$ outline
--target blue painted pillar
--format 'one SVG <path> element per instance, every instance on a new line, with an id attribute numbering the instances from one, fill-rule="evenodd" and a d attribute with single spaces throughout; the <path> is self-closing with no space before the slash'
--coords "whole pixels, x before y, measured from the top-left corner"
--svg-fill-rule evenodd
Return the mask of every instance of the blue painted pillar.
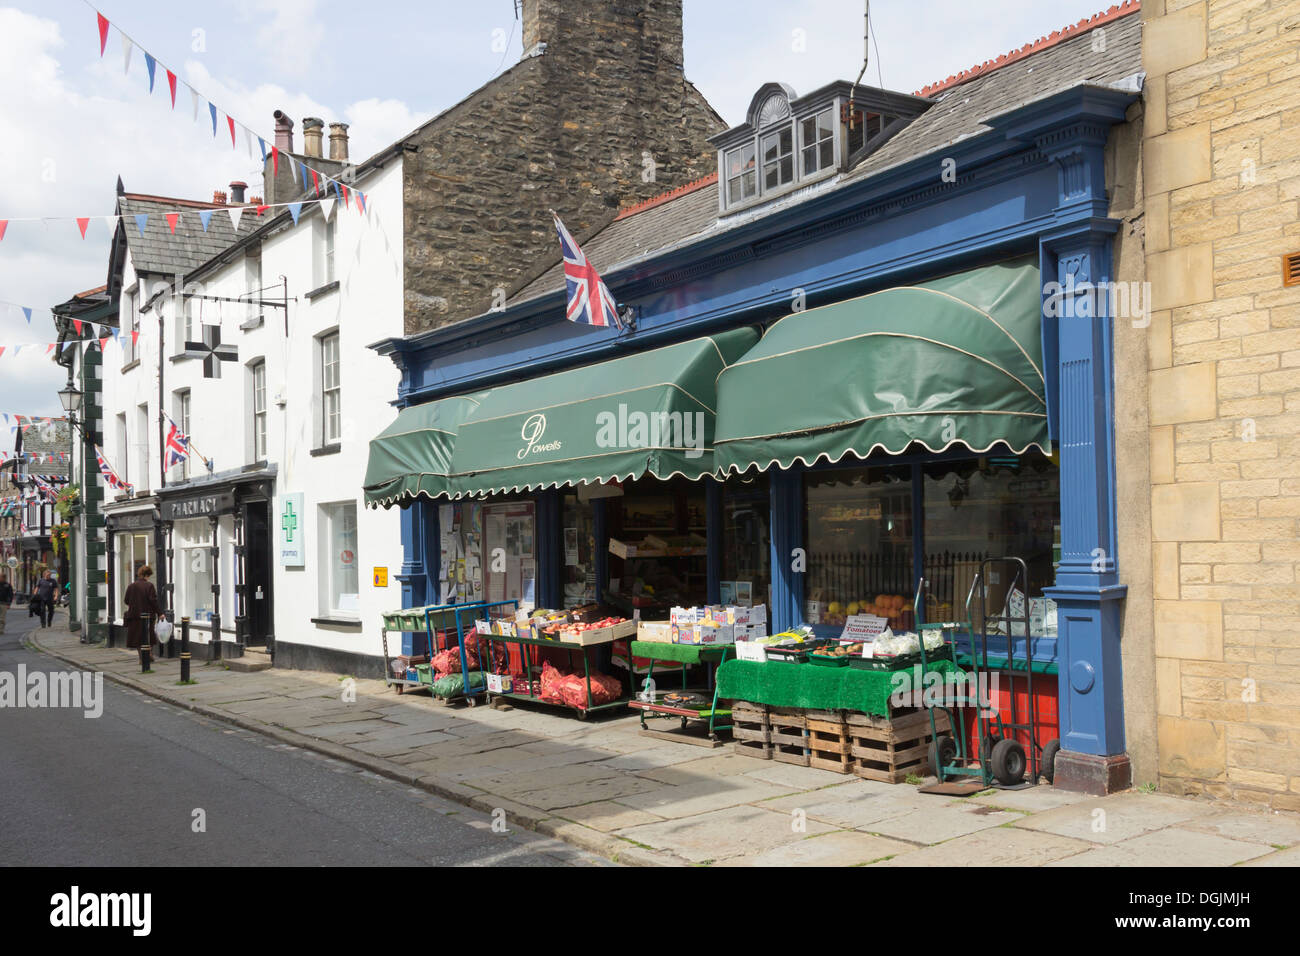
<path id="1" fill-rule="evenodd" d="M 403 549 L 403 563 L 397 577 L 401 590 L 401 606 L 405 608 L 425 606 L 433 602 L 436 582 L 440 557 L 436 506 L 421 499 L 400 508 L 400 530 Z M 403 654 L 423 653 L 423 648 L 414 648 L 411 634 L 407 633 L 402 636 Z"/>
<path id="2" fill-rule="evenodd" d="M 1045 362 L 1053 363 L 1055 376 L 1048 376 L 1054 431 L 1060 457 L 1061 517 L 1061 558 L 1054 586 L 1044 591 L 1058 605 L 1059 704 L 1062 750 L 1056 761 L 1056 786 L 1102 794 L 1127 787 L 1132 779 L 1125 741 L 1120 643 L 1122 600 L 1127 589 L 1120 584 L 1117 560 L 1112 333 L 1109 299 L 1112 238 L 1119 223 L 1097 215 L 1105 209 L 1103 149 L 1107 126 L 1082 124 L 1064 135 L 1038 142 L 1060 170 L 1060 203 L 1055 211 L 1060 225 L 1042 237 Z"/>
<path id="3" fill-rule="evenodd" d="M 775 470 L 769 472 L 770 506 L 770 535 L 772 590 L 772 603 L 769 630 L 773 632 L 784 630 L 802 623 L 804 614 L 804 591 L 806 564 L 806 544 L 804 540 L 803 467 L 797 464 L 787 471 Z"/>
<path id="4" fill-rule="evenodd" d="M 555 489 L 547 489 L 538 493 L 536 500 L 537 527 L 536 532 L 537 563 L 536 602 L 539 607 L 560 608 L 563 602 L 561 572 L 563 557 L 562 524 L 562 503 L 559 491 Z"/>

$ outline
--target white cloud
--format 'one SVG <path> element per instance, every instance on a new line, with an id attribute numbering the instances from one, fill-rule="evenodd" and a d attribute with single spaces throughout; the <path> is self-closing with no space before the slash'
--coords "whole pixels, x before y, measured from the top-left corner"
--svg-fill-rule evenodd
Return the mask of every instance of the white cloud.
<path id="1" fill-rule="evenodd" d="M 237 7 L 239 19 L 254 25 L 253 34 L 256 46 L 269 61 L 284 74 L 297 77 L 306 77 L 312 69 L 321 67 L 320 57 L 325 36 L 325 18 L 320 15 L 318 0 L 239 0 Z"/>

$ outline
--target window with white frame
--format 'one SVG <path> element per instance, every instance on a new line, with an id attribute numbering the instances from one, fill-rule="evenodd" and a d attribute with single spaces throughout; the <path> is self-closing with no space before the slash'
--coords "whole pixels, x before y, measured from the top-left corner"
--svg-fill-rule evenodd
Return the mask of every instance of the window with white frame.
<path id="1" fill-rule="evenodd" d="M 774 190 L 793 181 L 794 177 L 792 128 L 787 125 L 761 137 L 761 144 L 763 163 L 763 191 Z"/>
<path id="2" fill-rule="evenodd" d="M 325 223 L 324 236 L 324 285 L 333 282 L 335 278 L 335 244 L 337 215 L 328 218 Z"/>
<path id="3" fill-rule="evenodd" d="M 732 205 L 753 197 L 757 195 L 757 186 L 755 152 L 754 145 L 750 143 L 728 151 L 725 155 L 726 185 L 727 204 Z"/>
<path id="4" fill-rule="evenodd" d="M 267 458 L 267 406 L 266 383 L 266 364 L 264 360 L 258 360 L 250 365 L 251 415 L 251 440 L 253 461 L 262 461 Z"/>
<path id="5" fill-rule="evenodd" d="M 123 294 L 122 328 L 123 340 L 124 364 L 129 364 L 139 360 L 140 352 L 138 339 L 140 327 L 138 308 L 138 291 L 133 287 Z"/>
<path id="6" fill-rule="evenodd" d="M 339 342 L 339 333 L 335 331 L 319 337 L 321 397 L 322 445 L 337 444 L 341 438 L 341 396 Z"/>
<path id="7" fill-rule="evenodd" d="M 135 441 L 135 458 L 137 478 L 132 482 L 140 489 L 149 489 L 149 414 L 147 402 L 138 406 L 136 412 Z"/>
<path id="8" fill-rule="evenodd" d="M 124 412 L 116 414 L 116 445 L 114 458 L 110 463 L 111 467 L 116 470 L 119 476 L 123 481 L 130 482 L 131 478 L 128 434 L 127 427 L 127 417 Z"/>
<path id="9" fill-rule="evenodd" d="M 250 322 L 255 320 L 261 313 L 261 306 L 254 303 L 262 298 L 262 262 L 260 246 L 248 251 L 245 256 L 245 291 L 250 303 L 245 309 L 244 319 Z"/>
<path id="10" fill-rule="evenodd" d="M 357 523 L 357 509 L 355 501 L 319 505 L 319 575 L 320 609 L 323 616 L 351 619 L 359 619 L 359 570 Z"/>
<path id="11" fill-rule="evenodd" d="M 819 171 L 831 168 L 835 163 L 835 126 L 833 109 L 829 108 L 800 120 L 801 175 L 807 177 Z"/>
<path id="12" fill-rule="evenodd" d="M 188 388 L 174 392 L 173 417 L 177 427 L 186 437 L 190 435 L 191 392 Z M 173 480 L 187 480 L 190 476 L 190 458 L 188 455 L 184 460 L 173 467 Z"/>
<path id="13" fill-rule="evenodd" d="M 328 285 L 335 280 L 335 267 L 334 263 L 337 213 L 327 218 L 323 216 L 313 219 L 312 230 L 314 251 L 313 260 L 314 285 L 318 288 Z"/>

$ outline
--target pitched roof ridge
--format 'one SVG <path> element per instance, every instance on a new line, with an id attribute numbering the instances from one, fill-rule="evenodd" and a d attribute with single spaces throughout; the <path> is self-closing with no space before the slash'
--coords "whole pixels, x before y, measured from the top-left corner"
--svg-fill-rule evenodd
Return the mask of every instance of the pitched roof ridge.
<path id="1" fill-rule="evenodd" d="M 929 97 L 979 76 L 984 75 L 1080 35 L 1102 25 L 1140 11 L 1142 0 L 1124 0 L 1121 4 L 1113 5 L 1106 10 L 1067 26 L 1011 51 L 921 88 L 914 95 Z"/>
<path id="2" fill-rule="evenodd" d="M 627 207 L 619 212 L 613 221 L 619 221 L 630 217 L 638 213 L 681 197 L 717 182 L 718 174 L 716 170 L 708 175 Z"/>
<path id="3" fill-rule="evenodd" d="M 222 204 L 146 194 L 132 193 L 125 193 L 120 198 L 128 200 L 153 202 L 171 205 L 177 205 L 196 208 L 209 208 L 213 209 L 228 208 L 226 204 Z"/>

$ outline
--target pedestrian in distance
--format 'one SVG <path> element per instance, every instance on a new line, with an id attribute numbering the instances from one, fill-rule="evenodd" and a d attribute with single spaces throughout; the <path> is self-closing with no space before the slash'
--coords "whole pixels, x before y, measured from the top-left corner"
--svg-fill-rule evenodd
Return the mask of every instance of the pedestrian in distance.
<path id="1" fill-rule="evenodd" d="M 55 603 L 57 596 L 57 585 L 53 578 L 52 573 L 47 570 L 42 576 L 36 587 L 35 598 L 38 604 L 37 613 L 43 629 L 51 626 L 53 620 Z"/>
<path id="2" fill-rule="evenodd" d="M 0 634 L 4 633 L 7 614 L 8 610 L 14 599 L 14 591 L 12 586 L 9 581 L 7 574 L 0 574 Z"/>
<path id="3" fill-rule="evenodd" d="M 150 645 L 156 643 L 153 633 L 146 634 L 144 621 L 145 615 L 152 615 L 155 621 L 161 617 L 162 613 L 155 587 L 151 580 L 154 571 L 147 565 L 143 565 L 138 570 L 136 580 L 127 587 L 124 597 L 124 610 L 123 619 L 127 628 L 127 647 L 133 649 L 140 648 L 142 641 L 147 639 Z"/>

